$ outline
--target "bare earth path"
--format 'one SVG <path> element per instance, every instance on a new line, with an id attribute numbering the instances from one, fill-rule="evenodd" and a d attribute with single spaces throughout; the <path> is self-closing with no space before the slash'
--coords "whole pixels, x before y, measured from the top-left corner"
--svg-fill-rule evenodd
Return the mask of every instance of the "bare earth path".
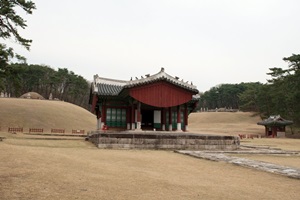
<path id="1" fill-rule="evenodd" d="M 0 199 L 130 199 L 231 199 L 299 199 L 300 193 L 300 185 L 298 180 L 232 165 L 224 162 L 214 162 L 193 158 L 168 151 L 118 150 L 101 150 L 94 147 L 89 143 L 84 141 L 65 141 L 67 145 L 63 146 L 63 141 L 38 141 L 36 146 L 34 141 L 9 138 L 0 143 Z"/>

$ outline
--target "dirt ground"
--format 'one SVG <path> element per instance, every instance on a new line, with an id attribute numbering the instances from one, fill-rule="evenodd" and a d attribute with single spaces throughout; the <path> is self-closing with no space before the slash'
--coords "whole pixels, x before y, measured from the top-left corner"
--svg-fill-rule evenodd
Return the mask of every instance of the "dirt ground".
<path id="1" fill-rule="evenodd" d="M 300 184 L 299 180 L 224 163 L 197 159 L 168 151 L 132 150 L 100 150 L 82 139 L 54 140 L 38 140 L 21 135 L 16 136 L 5 133 L 0 133 L 7 138 L 0 142 L 0 199 L 104 199 L 211 199 L 299 199 L 300 193 Z M 286 142 L 282 141 L 277 144 L 271 143 L 275 146 L 281 145 L 292 149 L 299 146 L 299 142 Z M 249 144 L 257 140 L 250 140 L 243 143 Z"/>

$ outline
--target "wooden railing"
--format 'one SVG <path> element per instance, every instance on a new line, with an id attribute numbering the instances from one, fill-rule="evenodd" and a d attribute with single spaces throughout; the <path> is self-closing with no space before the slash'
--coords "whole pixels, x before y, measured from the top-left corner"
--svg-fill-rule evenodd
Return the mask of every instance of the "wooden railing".
<path id="1" fill-rule="evenodd" d="M 23 128 L 9 127 L 8 128 L 8 132 L 14 133 L 17 132 L 23 132 Z"/>
<path id="2" fill-rule="evenodd" d="M 29 133 L 43 133 L 43 129 L 41 128 L 29 128 Z"/>
<path id="3" fill-rule="evenodd" d="M 85 134 L 85 130 L 74 130 L 73 128 L 72 133 L 73 134 Z"/>
<path id="4" fill-rule="evenodd" d="M 65 129 L 51 129 L 51 133 L 65 133 Z"/>

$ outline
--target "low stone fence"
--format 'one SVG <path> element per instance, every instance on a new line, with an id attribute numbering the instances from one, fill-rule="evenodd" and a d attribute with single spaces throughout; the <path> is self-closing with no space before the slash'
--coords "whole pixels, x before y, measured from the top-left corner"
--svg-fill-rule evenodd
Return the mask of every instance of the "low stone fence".
<path id="1" fill-rule="evenodd" d="M 240 141 L 239 137 L 235 136 L 216 136 L 195 134 L 181 133 L 167 133 L 163 132 L 147 133 L 131 133 L 127 132 L 113 133 L 102 133 L 92 132 L 89 136 L 89 140 L 93 143 L 99 148 L 122 149 L 152 149 L 181 150 L 234 150 L 239 148 Z"/>

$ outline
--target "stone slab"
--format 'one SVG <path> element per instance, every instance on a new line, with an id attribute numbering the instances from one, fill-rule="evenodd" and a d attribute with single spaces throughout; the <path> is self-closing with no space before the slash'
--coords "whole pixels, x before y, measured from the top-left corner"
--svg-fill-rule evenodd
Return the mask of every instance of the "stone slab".
<path id="1" fill-rule="evenodd" d="M 210 160 L 215 161 L 222 161 L 226 162 L 245 167 L 252 168 L 259 170 L 282 175 L 292 178 L 300 179 L 300 168 L 296 168 L 278 165 L 276 164 L 260 161 L 251 160 L 251 159 L 242 158 L 226 155 L 222 153 L 208 152 L 199 151 L 195 151 L 177 150 L 179 151 L 175 151 L 175 152 L 186 155 L 192 156 L 198 158 Z"/>
<path id="2" fill-rule="evenodd" d="M 208 135 L 202 134 L 180 133 L 169 132 L 159 131 L 152 132 L 134 131 L 124 131 L 120 132 L 89 132 L 89 140 L 93 143 L 99 148 L 126 149 L 153 149 L 176 150 L 234 150 L 239 148 L 240 141 L 238 136 L 226 136 Z"/>

